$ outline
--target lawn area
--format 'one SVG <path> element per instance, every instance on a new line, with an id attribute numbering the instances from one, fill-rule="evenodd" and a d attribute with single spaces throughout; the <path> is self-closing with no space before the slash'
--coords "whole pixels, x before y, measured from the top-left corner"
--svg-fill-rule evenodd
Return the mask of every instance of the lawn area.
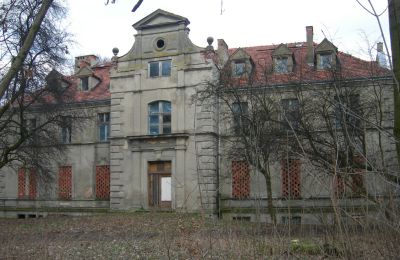
<path id="1" fill-rule="evenodd" d="M 346 243 L 340 243 L 332 234 L 337 232 L 329 228 L 313 226 L 294 226 L 290 227 L 284 226 L 274 227 L 261 223 L 205 219 L 193 214 L 163 213 L 115 213 L 103 215 L 79 217 L 53 216 L 36 219 L 0 219 L 0 259 L 288 259 L 330 259 L 343 258 L 366 259 L 387 259 L 398 256 L 399 251 L 396 239 L 390 242 L 387 235 L 375 229 L 359 229 L 355 232 L 345 232 Z"/>

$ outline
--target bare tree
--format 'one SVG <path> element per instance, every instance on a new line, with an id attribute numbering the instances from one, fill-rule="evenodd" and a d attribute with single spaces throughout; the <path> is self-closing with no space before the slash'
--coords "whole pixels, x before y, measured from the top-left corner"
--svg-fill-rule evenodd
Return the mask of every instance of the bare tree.
<path id="1" fill-rule="evenodd" d="M 70 41 L 70 35 L 61 27 L 61 22 L 66 13 L 66 9 L 57 1 L 10 0 L 4 2 L 1 11 L 2 25 L 0 38 L 1 46 L 1 65 L 0 72 L 3 77 L 0 101 L 0 168 L 10 165 L 14 162 L 19 162 L 24 166 L 38 168 L 48 166 L 49 156 L 58 156 L 63 148 L 58 145 L 60 140 L 58 128 L 65 122 L 66 103 L 69 104 L 68 80 L 53 69 L 56 68 L 62 69 L 66 59 L 67 45 Z"/>
<path id="2" fill-rule="evenodd" d="M 390 95 L 388 91 L 392 85 L 389 71 L 382 69 L 373 62 L 362 64 L 369 67 L 370 73 L 364 79 L 347 77 L 341 68 L 339 60 L 337 66 L 324 70 L 324 80 L 315 84 L 307 79 L 308 75 L 287 74 L 287 83 L 282 86 L 278 86 L 269 80 L 275 72 L 273 67 L 265 67 L 255 72 L 250 69 L 244 70 L 239 75 L 232 70 L 232 62 L 228 61 L 219 71 L 219 80 L 214 83 L 209 83 L 203 94 L 203 99 L 211 96 L 219 98 L 224 116 L 232 127 L 224 141 L 228 146 L 225 151 L 229 158 L 246 160 L 255 172 L 259 172 L 265 177 L 267 193 L 268 210 L 272 221 L 276 223 L 272 194 L 271 179 L 276 172 L 271 171 L 270 165 L 280 161 L 283 171 L 301 159 L 312 172 L 318 172 L 321 182 L 329 186 L 333 200 L 346 196 L 355 196 L 380 205 L 380 201 L 368 193 L 363 180 L 366 171 L 379 176 L 394 190 L 399 184 L 395 164 L 389 160 L 388 145 L 393 137 L 390 131 L 390 108 L 384 102 Z M 288 191 L 287 198 L 297 195 Z"/>

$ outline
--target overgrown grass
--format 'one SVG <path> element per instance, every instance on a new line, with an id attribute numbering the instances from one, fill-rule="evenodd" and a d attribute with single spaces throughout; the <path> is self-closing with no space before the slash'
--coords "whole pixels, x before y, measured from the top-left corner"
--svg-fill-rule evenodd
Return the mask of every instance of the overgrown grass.
<path id="1" fill-rule="evenodd" d="M 305 259 L 339 259 L 343 258 L 364 259 L 388 259 L 398 256 L 400 252 L 397 242 L 397 236 L 390 229 L 377 227 L 349 228 L 344 235 L 339 236 L 334 226 L 291 226 L 290 233 L 286 226 L 273 226 L 261 223 L 254 223 L 238 221 L 206 219 L 194 214 L 158 213 L 115 213 L 104 215 L 80 217 L 72 217 L 52 216 L 40 219 L 0 219 L 0 259 L 114 259 L 118 258 L 129 259 L 268 259 L 284 258 Z"/>

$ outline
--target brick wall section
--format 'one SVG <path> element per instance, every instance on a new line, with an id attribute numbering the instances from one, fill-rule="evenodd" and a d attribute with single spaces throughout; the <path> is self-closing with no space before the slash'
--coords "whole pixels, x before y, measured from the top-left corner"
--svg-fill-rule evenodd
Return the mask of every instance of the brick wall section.
<path id="1" fill-rule="evenodd" d="M 281 161 L 282 183 L 282 195 L 284 198 L 291 199 L 297 199 L 301 197 L 301 185 L 300 181 L 301 177 L 300 171 L 301 167 L 301 163 L 300 160 L 296 159 L 290 159 L 288 160 L 283 160 Z"/>
<path id="2" fill-rule="evenodd" d="M 72 197 L 72 167 L 70 166 L 63 166 L 59 168 L 59 181 L 58 179 L 59 187 L 59 199 L 66 200 L 70 200 Z"/>
<path id="3" fill-rule="evenodd" d="M 108 165 L 104 165 L 100 166 L 96 166 L 96 199 L 103 200 L 109 200 L 110 198 L 110 166 Z"/>
<path id="4" fill-rule="evenodd" d="M 245 161 L 232 161 L 232 197 L 234 198 L 241 199 L 248 198 L 250 195 L 250 180 L 249 167 L 247 162 Z"/>

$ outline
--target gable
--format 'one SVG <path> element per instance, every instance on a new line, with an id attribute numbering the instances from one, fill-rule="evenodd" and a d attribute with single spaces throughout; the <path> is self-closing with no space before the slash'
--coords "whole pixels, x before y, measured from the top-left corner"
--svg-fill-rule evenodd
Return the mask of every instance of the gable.
<path id="1" fill-rule="evenodd" d="M 284 43 L 280 44 L 272 53 L 272 56 L 287 56 L 292 55 L 292 51 L 290 51 L 286 44 L 282 44 Z"/>
<path id="2" fill-rule="evenodd" d="M 75 76 L 80 77 L 92 76 L 93 75 L 93 71 L 90 68 L 86 67 L 82 67 L 84 68 L 80 68 L 75 75 Z"/>
<path id="3" fill-rule="evenodd" d="M 159 26 L 172 25 L 183 24 L 187 25 L 190 23 L 188 19 L 184 17 L 170 13 L 160 9 L 158 9 L 138 22 L 133 25 L 133 27 L 137 30 Z"/>
<path id="4" fill-rule="evenodd" d="M 316 46 L 315 52 L 337 52 L 337 47 L 330 42 L 330 41 L 325 38 L 324 39 L 317 47 Z"/>
<path id="5" fill-rule="evenodd" d="M 251 57 L 244 49 L 240 48 L 238 48 L 230 57 L 231 60 L 238 60 L 251 59 Z"/>

